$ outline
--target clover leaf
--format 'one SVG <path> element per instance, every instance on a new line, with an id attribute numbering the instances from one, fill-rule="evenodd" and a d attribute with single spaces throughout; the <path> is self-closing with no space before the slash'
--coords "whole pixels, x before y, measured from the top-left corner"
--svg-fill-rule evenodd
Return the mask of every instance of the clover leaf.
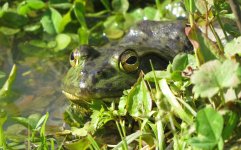
<path id="1" fill-rule="evenodd" d="M 194 73 L 191 78 L 191 81 L 194 85 L 193 91 L 195 94 L 195 96 L 207 97 L 210 98 L 216 94 L 221 90 L 225 88 L 234 87 L 236 87 L 240 82 L 238 75 L 239 64 L 234 62 L 230 60 L 226 60 L 225 62 L 221 63 L 221 62 L 217 60 L 213 60 L 206 63 L 201 66 L 199 70 Z"/>

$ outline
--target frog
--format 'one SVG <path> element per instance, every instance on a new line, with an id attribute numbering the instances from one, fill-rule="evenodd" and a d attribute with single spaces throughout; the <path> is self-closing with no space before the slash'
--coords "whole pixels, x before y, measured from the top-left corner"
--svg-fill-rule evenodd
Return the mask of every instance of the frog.
<path id="1" fill-rule="evenodd" d="M 185 33 L 186 22 L 184 20 L 168 21 L 156 21 L 144 20 L 131 27 L 122 38 L 117 41 L 112 41 L 100 47 L 85 45 L 80 46 L 72 51 L 70 55 L 70 61 L 71 67 L 64 78 L 62 86 L 62 92 L 68 99 L 77 104 L 88 103 L 92 100 L 98 100 L 111 102 L 119 99 L 123 95 L 123 91 L 131 88 L 138 78 L 141 72 L 146 73 L 152 70 L 151 63 L 154 70 L 161 70 L 165 69 L 175 56 L 180 53 L 190 52 L 193 49 Z"/>

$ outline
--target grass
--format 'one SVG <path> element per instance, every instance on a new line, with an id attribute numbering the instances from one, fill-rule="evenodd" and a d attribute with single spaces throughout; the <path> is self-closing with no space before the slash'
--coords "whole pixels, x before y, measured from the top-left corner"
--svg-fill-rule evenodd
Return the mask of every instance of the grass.
<path id="1" fill-rule="evenodd" d="M 41 116 L 34 114 L 26 118 L 22 117 L 9 117 L 25 128 L 28 132 L 25 140 L 13 141 L 2 131 L 8 117 L 4 109 L 0 113 L 0 148 L 5 149 L 62 149 L 63 146 L 73 150 L 81 148 L 98 150 L 111 148 L 116 149 L 163 149 L 170 148 L 178 150 L 183 149 L 231 149 L 239 146 L 238 139 L 240 139 L 240 95 L 241 91 L 240 87 L 241 79 L 240 73 L 241 69 L 240 64 L 240 33 L 235 24 L 230 27 L 229 22 L 236 22 L 229 4 L 225 1 L 214 1 L 214 3 L 186 0 L 182 2 L 186 8 L 181 11 L 188 16 L 190 24 L 186 29 L 186 34 L 194 47 L 194 54 L 178 54 L 164 71 L 154 70 L 140 77 L 135 85 L 130 89 L 125 91 L 118 104 L 114 103 L 108 104 L 93 100 L 89 107 L 90 113 L 88 120 L 77 111 L 66 110 L 71 129 L 63 131 L 64 141 L 58 143 L 56 139 L 46 135 L 46 123 L 50 114 Z M 7 34 L 1 29 L 1 40 L 7 40 L 6 45 L 9 49 L 18 44 L 19 51 L 27 56 L 34 55 L 39 57 L 64 56 L 64 49 L 70 49 L 80 44 L 92 44 L 91 40 L 101 44 L 105 41 L 101 38 L 103 30 L 109 39 L 118 39 L 126 29 L 140 20 L 147 19 L 151 20 L 170 19 L 175 19 L 174 15 L 164 8 L 171 2 L 167 0 L 162 3 L 156 0 L 154 4 L 148 4 L 142 9 L 134 7 L 126 0 L 101 1 L 101 12 L 90 12 L 94 7 L 93 1 L 89 1 L 91 5 L 83 1 L 76 1 L 72 3 L 64 3 L 56 4 L 52 2 L 45 3 L 39 0 L 35 0 L 24 3 L 4 3 L 0 10 L 0 17 L 4 21 L 9 33 Z M 14 65 L 12 71 L 0 90 L 1 106 L 5 103 L 4 99 L 11 95 L 11 89 L 16 73 L 16 66 Z M 213 25 L 217 19 L 225 36 L 232 35 L 232 39 L 223 44 Z M 204 25 L 210 28 L 216 39 L 217 46 L 206 37 L 206 32 L 202 33 L 196 28 Z M 27 41 L 23 35 L 36 34 L 42 35 Z M 36 25 L 28 24 L 27 20 L 32 18 L 36 21 Z M 97 18 L 98 22 L 87 22 L 93 18 Z M 156 85 L 151 91 L 148 87 L 152 84 Z M 75 25 L 70 31 L 67 25 Z M 1 79 L 7 75 L 0 72 Z M 26 41 L 25 43 L 13 43 L 16 41 Z M 15 26 L 6 23 L 12 21 Z M 21 18 L 18 20 L 11 20 L 11 18 Z M 38 24 L 45 32 L 39 29 Z M 45 11 L 49 13 L 36 13 Z"/>

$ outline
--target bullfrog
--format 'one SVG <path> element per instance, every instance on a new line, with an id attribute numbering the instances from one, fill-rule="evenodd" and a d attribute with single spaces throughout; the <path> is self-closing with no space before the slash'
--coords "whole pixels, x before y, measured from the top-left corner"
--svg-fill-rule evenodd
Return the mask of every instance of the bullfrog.
<path id="1" fill-rule="evenodd" d="M 146 73 L 152 70 L 150 64 L 150 60 L 153 65 L 155 70 L 165 69 L 168 64 L 178 53 L 190 51 L 191 45 L 184 32 L 185 25 L 185 21 L 181 20 L 173 21 L 149 21 L 145 20 L 138 23 L 134 26 L 130 28 L 128 32 L 118 41 L 113 41 L 103 46 L 99 47 L 84 45 L 74 49 L 70 55 L 70 61 L 71 67 L 64 78 L 62 88 L 66 97 L 75 103 L 88 102 L 94 99 L 106 101 L 112 101 L 118 99 L 122 94 L 123 90 L 128 89 L 137 81 L 140 72 L 142 71 Z"/>

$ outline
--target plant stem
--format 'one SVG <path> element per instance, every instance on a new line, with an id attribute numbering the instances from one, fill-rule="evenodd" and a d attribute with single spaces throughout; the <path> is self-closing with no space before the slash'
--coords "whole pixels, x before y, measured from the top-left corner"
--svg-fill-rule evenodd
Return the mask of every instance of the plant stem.
<path id="1" fill-rule="evenodd" d="M 193 0 L 189 0 L 190 7 L 189 5 L 190 9 L 190 10 L 189 14 L 190 12 L 189 17 L 189 21 L 192 28 L 194 24 L 194 18 L 193 13 L 194 11 L 192 6 L 194 5 L 193 2 Z"/>
<path id="2" fill-rule="evenodd" d="M 214 35 L 217 42 L 218 48 L 219 46 L 220 53 L 223 53 L 224 51 L 223 44 L 222 46 L 221 40 L 214 28 L 212 24 L 210 22 L 209 26 L 211 30 Z"/>

